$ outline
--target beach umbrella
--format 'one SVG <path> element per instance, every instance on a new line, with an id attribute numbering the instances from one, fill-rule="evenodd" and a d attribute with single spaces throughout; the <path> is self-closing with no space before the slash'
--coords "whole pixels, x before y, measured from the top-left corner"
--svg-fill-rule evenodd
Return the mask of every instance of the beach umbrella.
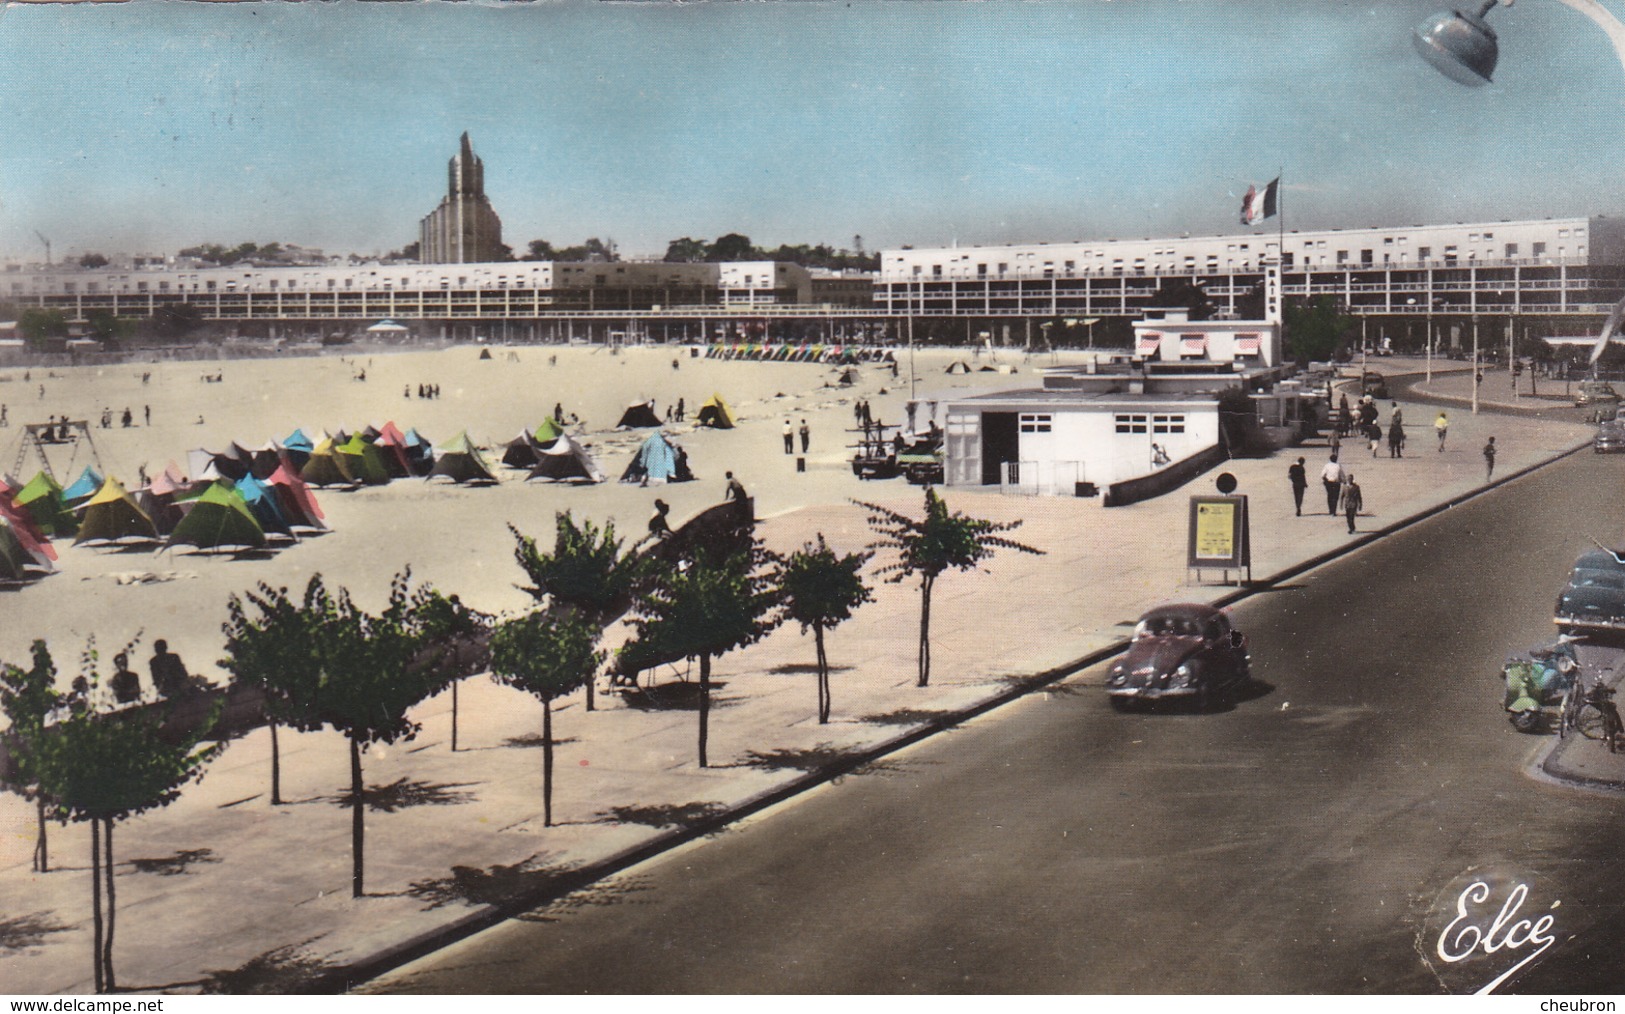
<path id="1" fill-rule="evenodd" d="M 425 480 L 438 476 L 444 476 L 459 484 L 466 483 L 487 484 L 499 482 L 497 478 L 464 431 L 450 441 L 437 447 L 437 460 Z"/>
<path id="2" fill-rule="evenodd" d="M 261 548 L 265 542 L 265 533 L 241 495 L 228 482 L 219 482 L 212 485 L 201 494 L 168 537 L 165 549 L 188 544 L 204 552 L 233 552 Z"/>
<path id="3" fill-rule="evenodd" d="M 117 479 L 109 477 L 98 492 L 84 504 L 84 516 L 73 544 L 97 545 L 134 544 L 159 541 L 159 534 L 151 518 Z"/>

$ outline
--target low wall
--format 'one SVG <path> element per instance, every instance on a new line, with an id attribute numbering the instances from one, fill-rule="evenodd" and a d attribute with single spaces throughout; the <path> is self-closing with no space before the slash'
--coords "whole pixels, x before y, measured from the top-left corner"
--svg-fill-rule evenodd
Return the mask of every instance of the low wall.
<path id="1" fill-rule="evenodd" d="M 1228 460 L 1228 455 L 1220 445 L 1214 445 L 1151 474 L 1113 484 L 1106 488 L 1102 504 L 1107 507 L 1122 506 L 1153 498 L 1175 490 L 1210 469 Z"/>

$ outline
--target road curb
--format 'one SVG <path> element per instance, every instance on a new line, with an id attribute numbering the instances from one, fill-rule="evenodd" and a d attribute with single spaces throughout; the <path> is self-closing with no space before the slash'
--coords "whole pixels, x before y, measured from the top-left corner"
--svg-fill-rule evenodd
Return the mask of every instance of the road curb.
<path id="1" fill-rule="evenodd" d="M 301 986 L 301 993 L 344 993 L 358 985 L 515 916 L 561 898 L 584 887 L 705 836 L 819 786 L 833 782 L 875 761 L 1035 692 L 1125 651 L 1130 641 L 1122 637 L 1080 657 L 1028 676 L 1012 679 L 1006 687 L 973 705 L 941 714 L 913 728 L 750 797 L 725 810 L 562 874 L 544 885 L 467 914 L 447 924 L 416 935 L 358 961 L 331 968 Z M 1343 545 L 1254 580 L 1211 601 L 1222 609 L 1341 557 L 1380 538 L 1402 530 L 1570 456 L 1591 445 L 1589 439 L 1448 500 L 1351 539 Z"/>

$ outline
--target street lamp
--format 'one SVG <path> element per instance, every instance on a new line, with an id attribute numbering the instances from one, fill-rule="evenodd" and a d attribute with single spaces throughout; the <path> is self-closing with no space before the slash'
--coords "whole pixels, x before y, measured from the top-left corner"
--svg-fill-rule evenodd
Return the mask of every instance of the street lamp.
<path id="1" fill-rule="evenodd" d="M 1490 82 L 1498 59 L 1498 40 L 1496 34 L 1484 18 L 1497 4 L 1498 0 L 1486 0 L 1476 14 L 1455 10 L 1435 14 L 1415 30 L 1413 42 L 1420 55 L 1444 75 L 1464 85 L 1477 86 Z M 1589 18 L 1607 34 L 1621 63 L 1625 67 L 1625 25 L 1597 0 L 1558 0 Z M 1514 0 L 1500 0 L 1509 8 Z"/>

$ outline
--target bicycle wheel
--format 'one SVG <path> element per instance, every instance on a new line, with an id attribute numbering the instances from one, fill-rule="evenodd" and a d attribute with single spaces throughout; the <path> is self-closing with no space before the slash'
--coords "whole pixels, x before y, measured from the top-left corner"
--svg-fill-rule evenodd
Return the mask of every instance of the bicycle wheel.
<path id="1" fill-rule="evenodd" d="M 1558 711 L 1557 731 L 1560 739 L 1564 738 L 1574 729 L 1580 702 L 1582 695 L 1579 691 L 1577 685 L 1571 685 L 1564 693 Z"/>
<path id="2" fill-rule="evenodd" d="M 1581 706 L 1575 721 L 1575 729 L 1588 739 L 1599 740 L 1609 739 L 1612 731 L 1609 727 L 1609 720 L 1601 711 L 1589 703 Z"/>

